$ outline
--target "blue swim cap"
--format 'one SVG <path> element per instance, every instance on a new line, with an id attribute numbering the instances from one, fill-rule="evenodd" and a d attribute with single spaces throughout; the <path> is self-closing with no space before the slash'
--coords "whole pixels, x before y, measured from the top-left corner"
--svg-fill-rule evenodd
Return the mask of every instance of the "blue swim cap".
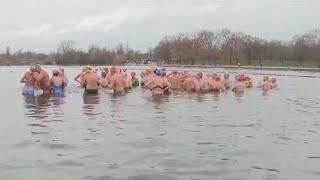
<path id="1" fill-rule="evenodd" d="M 158 76 L 162 75 L 161 74 L 161 70 L 160 69 L 156 69 L 155 74 Z"/>

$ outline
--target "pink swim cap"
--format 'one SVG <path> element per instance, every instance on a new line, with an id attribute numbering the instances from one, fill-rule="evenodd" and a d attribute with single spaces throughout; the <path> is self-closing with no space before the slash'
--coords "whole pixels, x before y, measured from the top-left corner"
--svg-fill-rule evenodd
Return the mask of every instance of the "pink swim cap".
<path id="1" fill-rule="evenodd" d="M 203 77 L 203 73 L 202 72 L 198 72 L 197 75 L 198 76 L 201 78 Z"/>

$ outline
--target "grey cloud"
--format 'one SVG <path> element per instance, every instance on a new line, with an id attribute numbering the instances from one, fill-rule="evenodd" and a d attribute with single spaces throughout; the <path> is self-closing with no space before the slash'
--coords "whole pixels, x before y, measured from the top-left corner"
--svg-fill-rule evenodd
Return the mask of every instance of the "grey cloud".
<path id="1" fill-rule="evenodd" d="M 0 50 L 9 45 L 16 49 L 20 48 L 46 52 L 55 49 L 58 42 L 67 39 L 75 40 L 78 48 L 84 48 L 93 43 L 103 45 L 115 46 L 119 42 L 129 43 L 132 47 L 144 50 L 153 45 L 165 35 L 173 35 L 180 32 L 192 32 L 203 29 L 216 30 L 227 28 L 237 31 L 241 31 L 270 39 L 290 39 L 293 35 L 301 33 L 320 26 L 320 22 L 315 18 L 320 17 L 319 9 L 320 1 L 316 0 L 195 0 L 120 0 L 116 1 L 106 0 L 79 0 L 75 1 L 69 0 L 0 0 Z"/>

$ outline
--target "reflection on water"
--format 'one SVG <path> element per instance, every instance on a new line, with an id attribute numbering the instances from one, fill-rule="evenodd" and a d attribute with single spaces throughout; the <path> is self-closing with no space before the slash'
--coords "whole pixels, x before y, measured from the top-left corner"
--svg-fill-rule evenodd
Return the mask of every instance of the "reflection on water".
<path id="1" fill-rule="evenodd" d="M 84 93 L 83 98 L 83 108 L 82 106 L 83 113 L 89 117 L 91 118 L 89 119 L 95 119 L 95 116 L 102 114 L 103 113 L 99 111 L 99 107 L 98 109 L 97 106 L 100 102 L 100 97 L 97 93 L 97 95 L 93 95 Z"/>
<path id="2" fill-rule="evenodd" d="M 208 179 L 247 179 L 251 180 L 262 179 L 317 179 L 319 175 L 320 158 L 319 149 L 320 144 L 319 135 L 320 97 L 317 95 L 320 89 L 320 79 L 302 79 L 291 77 L 280 77 L 281 90 L 263 93 L 261 89 L 253 88 L 242 93 L 234 93 L 230 91 L 219 93 L 193 93 L 174 91 L 168 96 L 154 100 L 150 91 L 139 87 L 123 96 L 116 96 L 109 90 L 100 90 L 98 95 L 88 96 L 82 94 L 84 90 L 72 81 L 63 97 L 20 97 L 20 88 L 16 83 L 8 84 L 9 91 L 0 90 L 5 100 L 0 102 L 1 109 L 5 109 L 4 116 L 1 120 L 0 132 L 4 137 L 0 143 L 0 179 Z M 80 69 L 70 67 L 65 70 L 72 77 Z M 309 83 L 313 84 L 313 88 L 305 88 Z M 5 108 L 10 105 L 15 108 Z M 255 79 L 262 78 L 255 75 Z M 4 73 L 5 79 L 8 74 Z M 20 71 L 16 76 L 20 76 Z"/>

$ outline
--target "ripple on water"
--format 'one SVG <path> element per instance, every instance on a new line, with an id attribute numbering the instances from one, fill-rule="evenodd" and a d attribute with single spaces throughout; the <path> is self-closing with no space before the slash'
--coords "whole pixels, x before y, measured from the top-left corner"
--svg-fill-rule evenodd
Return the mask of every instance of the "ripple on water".
<path id="1" fill-rule="evenodd" d="M 43 143 L 42 146 L 43 146 L 50 149 L 58 149 L 69 150 L 77 148 L 79 146 L 75 146 L 67 144 L 63 144 L 53 143 L 55 144 L 47 143 Z"/>

